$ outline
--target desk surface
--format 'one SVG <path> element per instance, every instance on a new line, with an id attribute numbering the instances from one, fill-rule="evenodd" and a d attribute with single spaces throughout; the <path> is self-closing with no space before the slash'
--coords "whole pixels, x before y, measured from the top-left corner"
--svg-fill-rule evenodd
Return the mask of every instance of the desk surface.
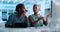
<path id="1" fill-rule="evenodd" d="M 41 27 L 35 28 L 37 27 L 33 27 L 23 28 L 10 28 L 0 27 L 0 32 L 47 32 L 56 31 L 60 32 L 60 29 L 53 29 Z"/>
<path id="2" fill-rule="evenodd" d="M 35 28 L 37 27 L 33 27 L 23 28 L 5 28 L 5 24 L 4 26 L 5 23 L 3 22 L 1 23 L 0 24 L 0 32 L 53 32 L 51 31 L 55 32 L 53 31 L 58 32 L 60 32 L 60 29 L 53 28 L 49 28 L 48 26 L 39 27 Z"/>

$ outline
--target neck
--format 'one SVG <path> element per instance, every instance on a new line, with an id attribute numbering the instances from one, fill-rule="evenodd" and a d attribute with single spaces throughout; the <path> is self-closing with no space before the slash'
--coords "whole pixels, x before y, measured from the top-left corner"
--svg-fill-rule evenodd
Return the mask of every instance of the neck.
<path id="1" fill-rule="evenodd" d="M 38 16 L 38 14 L 36 13 L 33 14 L 36 16 Z"/>

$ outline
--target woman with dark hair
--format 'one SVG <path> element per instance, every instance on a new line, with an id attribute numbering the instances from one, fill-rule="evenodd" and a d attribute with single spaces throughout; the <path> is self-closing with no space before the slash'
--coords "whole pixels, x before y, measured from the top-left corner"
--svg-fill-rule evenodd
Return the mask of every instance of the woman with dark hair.
<path id="1" fill-rule="evenodd" d="M 26 14 L 26 10 L 24 4 L 18 4 L 16 7 L 16 12 L 18 13 L 15 13 L 9 16 L 8 20 L 5 25 L 5 27 L 19 27 L 23 28 L 28 26 L 27 21 L 28 23 L 28 19 Z"/>

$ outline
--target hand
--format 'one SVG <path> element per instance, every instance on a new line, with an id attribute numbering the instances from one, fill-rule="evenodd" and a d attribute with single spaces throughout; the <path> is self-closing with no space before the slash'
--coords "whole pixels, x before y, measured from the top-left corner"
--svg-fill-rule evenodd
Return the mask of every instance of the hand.
<path id="1" fill-rule="evenodd" d="M 48 22 L 46 21 L 44 23 L 47 27 Z"/>
<path id="2" fill-rule="evenodd" d="M 44 19 L 44 17 L 41 17 L 41 19 Z"/>
<path id="3" fill-rule="evenodd" d="M 42 19 L 40 18 L 38 18 L 38 21 Z"/>
<path id="4" fill-rule="evenodd" d="M 48 18 L 48 17 L 52 15 L 50 14 L 49 13 L 46 17 Z"/>
<path id="5" fill-rule="evenodd" d="M 38 21 L 42 19 L 44 19 L 44 17 L 40 17 L 42 18 L 38 18 Z"/>
<path id="6" fill-rule="evenodd" d="M 24 16 L 28 17 L 26 13 L 23 13 Z"/>

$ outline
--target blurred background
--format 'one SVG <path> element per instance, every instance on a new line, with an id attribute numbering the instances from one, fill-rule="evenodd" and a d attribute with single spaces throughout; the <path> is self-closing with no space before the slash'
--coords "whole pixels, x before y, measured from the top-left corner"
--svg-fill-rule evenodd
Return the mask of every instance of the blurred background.
<path id="1" fill-rule="evenodd" d="M 39 8 L 40 8 L 40 12 L 42 16 L 45 16 L 45 10 L 50 10 L 51 6 L 51 0 L 0 0 L 0 18 L 1 16 L 0 20 L 4 21 L 8 21 L 7 20 L 9 16 L 10 15 L 15 12 L 15 8 L 17 4 L 22 3 L 24 4 L 27 10 L 27 12 L 28 16 L 32 14 L 33 14 L 33 6 L 34 4 L 38 4 Z"/>
<path id="2" fill-rule="evenodd" d="M 50 30 L 50 29 L 53 30 L 53 29 L 60 30 L 59 26 L 60 27 L 60 11 L 59 10 L 60 10 L 60 0 L 0 0 L 0 27 L 4 26 L 4 23 L 8 20 L 9 15 L 13 14 L 15 12 L 16 12 L 15 9 L 17 4 L 22 3 L 24 4 L 27 10 L 28 17 L 29 15 L 33 14 L 33 6 L 35 3 L 38 4 L 39 8 L 40 8 L 40 11 L 39 11 L 40 15 L 41 15 L 44 17 L 48 14 L 50 13 L 52 15 L 49 17 L 49 19 L 48 19 L 48 25 L 43 27 L 43 30 L 44 28 L 49 28 L 47 30 Z M 2 28 L 1 28 L 2 29 Z M 41 29 L 42 29 L 42 28 Z M 46 30 L 46 29 L 45 29 Z"/>

